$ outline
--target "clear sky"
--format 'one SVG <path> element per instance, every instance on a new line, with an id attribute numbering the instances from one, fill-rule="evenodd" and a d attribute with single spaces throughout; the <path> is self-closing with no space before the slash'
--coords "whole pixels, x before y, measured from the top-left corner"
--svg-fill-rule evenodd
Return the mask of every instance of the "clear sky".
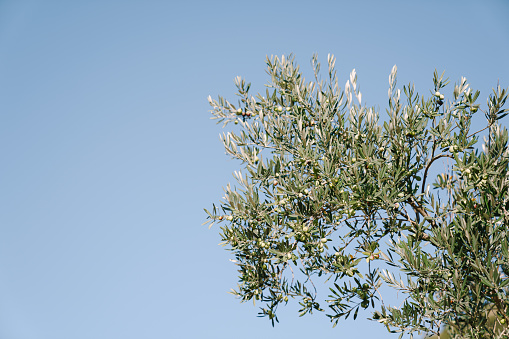
<path id="1" fill-rule="evenodd" d="M 234 77 L 240 74 L 259 88 L 266 82 L 265 55 L 295 53 L 304 70 L 309 70 L 309 60 L 315 51 L 325 63 L 328 52 L 335 54 L 343 83 L 355 67 L 365 103 L 386 108 L 389 71 L 397 63 L 399 85 L 414 81 L 418 90 L 431 90 L 433 69 L 444 70 L 453 82 L 465 75 L 473 87 L 481 90 L 482 103 L 493 86 L 509 87 L 509 1 L 318 1 L 106 1 L 0 0 L 0 339 L 279 338 L 398 338 L 376 323 L 363 320 L 347 321 L 333 329 L 325 316 L 316 315 L 299 318 L 293 306 L 281 311 L 280 324 L 272 328 L 268 319 L 255 317 L 259 309 L 226 293 L 238 283 L 234 265 L 228 261 L 229 253 L 219 246 L 218 229 L 200 226 L 206 220 L 203 210 L 222 197 L 222 187 L 234 179 L 230 174 L 241 165 L 227 159 L 217 135 L 222 131 L 210 118 L 207 95 L 234 98 Z"/>

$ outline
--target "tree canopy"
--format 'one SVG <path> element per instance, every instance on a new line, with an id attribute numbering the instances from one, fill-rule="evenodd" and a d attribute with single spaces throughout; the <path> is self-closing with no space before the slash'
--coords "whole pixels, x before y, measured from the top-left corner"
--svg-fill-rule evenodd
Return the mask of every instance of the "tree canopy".
<path id="1" fill-rule="evenodd" d="M 509 335 L 504 324 L 509 323 L 509 268 L 508 264 L 509 186 L 508 130 L 498 121 L 509 113 L 503 108 L 508 91 L 497 86 L 487 99 L 485 107 L 478 103 L 480 92 L 472 89 L 463 77 L 454 86 L 450 97 L 446 98 L 448 80 L 435 71 L 430 94 L 418 94 L 412 84 L 397 89 L 395 65 L 389 76 L 388 107 L 384 113 L 363 104 L 354 69 L 342 89 L 337 78 L 334 56 L 328 56 L 326 73 L 322 75 L 317 57 L 312 57 L 313 77 L 307 82 L 292 55 L 267 58 L 267 72 L 270 78 L 265 94 L 251 95 L 249 83 L 239 77 L 235 80 L 239 100 L 234 102 L 221 97 L 215 100 L 209 97 L 213 118 L 224 125 L 236 124 L 221 136 L 227 155 L 241 162 L 242 168 L 234 173 L 236 184 L 227 184 L 222 202 L 207 212 L 210 225 L 219 222 L 223 244 L 233 253 L 240 281 L 232 293 L 243 301 L 256 300 L 262 303 L 260 315 L 277 322 L 277 308 L 295 299 L 300 303 L 300 315 L 318 311 L 326 313 L 335 326 L 341 318 L 357 317 L 359 310 L 371 309 L 369 317 L 393 332 L 439 334 L 446 325 L 450 334 L 459 338 L 495 338 Z M 397 308 L 382 298 L 393 289 L 405 298 Z M 486 124 L 474 130 L 472 122 L 479 115 L 485 115 Z"/>

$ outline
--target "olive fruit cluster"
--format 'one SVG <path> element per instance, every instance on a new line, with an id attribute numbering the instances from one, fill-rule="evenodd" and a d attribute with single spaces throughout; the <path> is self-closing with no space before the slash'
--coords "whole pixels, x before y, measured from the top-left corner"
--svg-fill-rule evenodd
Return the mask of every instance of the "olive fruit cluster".
<path id="1" fill-rule="evenodd" d="M 369 289 L 369 284 L 365 283 L 361 286 L 357 287 L 353 287 L 351 291 L 355 294 L 362 300 L 360 304 L 365 310 L 369 305 L 369 296 L 370 298 Z"/>

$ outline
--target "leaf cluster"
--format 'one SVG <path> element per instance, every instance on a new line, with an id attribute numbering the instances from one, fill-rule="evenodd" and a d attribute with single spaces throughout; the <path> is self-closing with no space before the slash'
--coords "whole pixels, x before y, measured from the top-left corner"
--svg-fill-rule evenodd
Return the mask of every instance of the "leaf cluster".
<path id="1" fill-rule="evenodd" d="M 333 56 L 328 56 L 326 76 L 322 79 L 317 56 L 312 57 L 313 79 L 307 82 L 292 55 L 267 58 L 267 71 L 270 81 L 264 94 L 251 95 L 249 83 L 239 77 L 235 79 L 239 100 L 234 103 L 220 96 L 216 101 L 209 97 L 213 118 L 224 125 L 234 123 L 234 128 L 221 136 L 227 155 L 241 161 L 242 169 L 234 173 L 236 184 L 226 186 L 223 201 L 207 212 L 210 225 L 220 223 L 222 242 L 234 255 L 239 274 L 239 285 L 231 292 L 243 301 L 262 302 L 260 314 L 276 322 L 278 306 L 296 298 L 301 306 L 300 315 L 315 312 L 326 312 L 333 324 L 352 315 L 356 319 L 359 310 L 373 308 L 372 319 L 384 324 L 390 331 L 405 333 L 438 333 L 446 325 L 461 338 L 491 338 L 508 334 L 498 325 L 509 321 L 508 285 L 509 165 L 508 132 L 498 121 L 508 113 L 503 107 L 508 92 L 498 87 L 488 99 L 486 111 L 477 102 L 480 92 L 471 90 L 464 77 L 454 87 L 452 99 L 447 101 L 442 93 L 449 82 L 436 72 L 433 77 L 433 89 L 428 96 L 419 95 L 412 84 L 396 89 L 397 67 L 393 68 L 389 77 L 389 104 L 383 120 L 376 108 L 364 106 L 354 69 L 342 89 L 339 85 Z M 400 308 L 389 305 L 382 299 L 382 284 L 402 292 L 405 298 Z M 486 116 L 486 127 L 472 132 L 472 118 L 481 112 Z M 317 281 L 324 283 L 330 292 L 327 298 L 319 297 Z M 496 325 L 488 321 L 491 314 L 497 314 Z M 487 134 L 481 146 L 479 140 L 483 132 Z"/>

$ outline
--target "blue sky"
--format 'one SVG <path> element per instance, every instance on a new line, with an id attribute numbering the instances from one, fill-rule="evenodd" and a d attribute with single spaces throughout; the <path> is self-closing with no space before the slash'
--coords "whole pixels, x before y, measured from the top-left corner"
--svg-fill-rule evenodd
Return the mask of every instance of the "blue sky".
<path id="1" fill-rule="evenodd" d="M 233 180 L 231 174 L 240 165 L 227 159 L 217 136 L 222 130 L 210 118 L 207 95 L 234 97 L 234 76 L 246 77 L 259 90 L 266 81 L 265 55 L 294 53 L 306 72 L 311 57 L 316 51 L 325 63 L 328 52 L 335 54 L 342 81 L 355 67 L 365 102 L 386 109 L 389 70 L 397 63 L 399 86 L 414 81 L 418 90 L 429 91 L 434 69 L 445 72 L 454 82 L 464 75 L 485 99 L 493 86 L 509 87 L 509 3 L 505 1 L 188 1 L 72 1 L 0 0 L 0 338 L 12 339 L 193 338 L 286 338 L 324 337 L 351 338 L 397 338 L 375 323 L 362 320 L 348 321 L 333 329 L 323 315 L 299 318 L 293 306 L 282 310 L 279 325 L 272 329 L 269 320 L 256 317 L 258 309 L 250 304 L 242 304 L 226 292 L 237 283 L 236 270 L 219 242 L 218 229 L 201 226 L 206 217 L 202 211 L 222 196 L 222 187 Z"/>

